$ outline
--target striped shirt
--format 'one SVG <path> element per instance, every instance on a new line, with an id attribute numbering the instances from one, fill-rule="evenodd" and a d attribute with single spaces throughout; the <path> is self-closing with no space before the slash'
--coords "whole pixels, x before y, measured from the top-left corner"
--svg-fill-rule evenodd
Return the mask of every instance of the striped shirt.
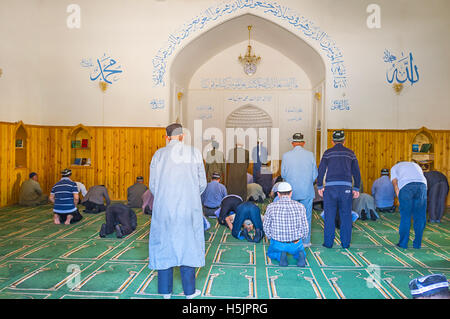
<path id="1" fill-rule="evenodd" d="M 309 228 L 306 216 L 306 208 L 300 203 L 291 199 L 287 196 L 282 196 L 278 201 L 268 205 L 264 217 L 263 228 L 266 235 L 269 239 L 273 239 L 282 242 L 290 242 L 307 237 Z"/>
<path id="2" fill-rule="evenodd" d="M 53 212 L 58 213 L 63 213 L 61 214 L 70 213 L 76 211 L 77 209 L 74 202 L 74 194 L 78 194 L 78 189 L 77 184 L 67 177 L 63 177 L 60 181 L 55 184 L 52 189 L 50 194 L 53 195 L 55 199 Z"/>

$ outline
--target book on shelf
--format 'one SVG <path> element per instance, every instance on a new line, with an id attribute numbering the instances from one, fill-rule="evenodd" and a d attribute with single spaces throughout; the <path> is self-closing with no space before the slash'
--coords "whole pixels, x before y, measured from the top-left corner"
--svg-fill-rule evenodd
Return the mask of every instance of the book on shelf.
<path id="1" fill-rule="evenodd" d="M 82 159 L 80 158 L 75 158 L 74 163 L 76 165 L 81 165 L 82 161 Z"/>
<path id="2" fill-rule="evenodd" d="M 415 152 L 419 152 L 419 144 L 412 144 L 412 151 Z"/>
<path id="3" fill-rule="evenodd" d="M 16 142 L 15 147 L 18 148 L 23 148 L 23 140 L 21 139 L 16 139 Z"/>
<path id="4" fill-rule="evenodd" d="M 85 165 L 86 163 L 86 158 L 82 158 L 81 161 L 81 165 Z"/>
<path id="5" fill-rule="evenodd" d="M 88 146 L 88 139 L 82 139 L 81 143 L 81 147 L 83 148 L 87 148 Z"/>
<path id="6" fill-rule="evenodd" d="M 425 143 L 421 145 L 420 151 L 421 153 L 425 153 L 429 152 L 432 144 L 428 143 Z"/>
<path id="7" fill-rule="evenodd" d="M 81 146 L 81 141 L 79 140 L 73 140 L 71 144 L 72 148 L 80 148 Z"/>

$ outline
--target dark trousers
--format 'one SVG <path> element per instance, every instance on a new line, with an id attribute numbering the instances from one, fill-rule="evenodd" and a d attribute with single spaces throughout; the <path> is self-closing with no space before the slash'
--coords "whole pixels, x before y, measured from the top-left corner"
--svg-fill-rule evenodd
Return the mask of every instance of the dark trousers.
<path id="1" fill-rule="evenodd" d="M 95 214 L 102 212 L 106 210 L 106 206 L 102 204 L 98 204 L 88 201 L 84 202 L 81 204 L 86 208 L 84 212 L 86 213 L 90 213 Z"/>
<path id="2" fill-rule="evenodd" d="M 195 291 L 195 268 L 187 266 L 179 266 L 183 290 L 185 295 L 192 295 Z M 173 287 L 173 267 L 163 270 L 158 270 L 158 294 L 171 294 Z"/>
<path id="3" fill-rule="evenodd" d="M 414 182 L 413 183 L 409 183 L 402 187 L 399 193 L 399 205 L 400 217 L 399 234 L 400 236 L 398 246 L 404 248 L 408 247 L 411 223 L 411 219 L 413 219 L 413 226 L 415 237 L 413 243 L 413 248 L 421 248 L 423 232 L 426 225 L 427 194 L 427 184 Z"/>
<path id="4" fill-rule="evenodd" d="M 258 229 L 263 230 L 263 226 L 260 213 L 258 210 L 242 210 L 237 212 L 236 211 L 235 217 L 233 222 L 232 235 L 234 237 L 239 239 L 239 233 L 243 224 L 243 222 L 247 219 L 251 220 L 256 231 L 256 229 Z"/>
<path id="5" fill-rule="evenodd" d="M 340 222 L 340 237 L 342 248 L 348 248 L 350 245 L 352 233 L 352 200 L 353 196 L 351 187 L 347 186 L 326 186 L 324 192 L 324 241 L 323 246 L 331 248 L 335 237 L 336 214 L 339 214 Z"/>
<path id="6" fill-rule="evenodd" d="M 105 231 L 106 235 L 113 233 L 116 225 L 121 225 L 122 233 L 125 236 L 131 233 L 136 229 L 137 225 L 137 218 L 135 213 L 132 209 L 125 205 L 121 203 L 117 203 L 109 206 L 106 211 L 105 215 L 106 221 L 106 227 Z"/>
<path id="7" fill-rule="evenodd" d="M 220 214 L 219 212 L 218 222 L 223 225 L 226 225 L 225 219 L 231 211 L 237 212 L 236 211 L 237 206 L 241 204 L 242 200 L 236 197 L 232 196 L 228 197 L 223 200 L 222 199 Z"/>
<path id="8" fill-rule="evenodd" d="M 59 216 L 59 219 L 61 223 L 65 223 L 66 220 L 68 215 L 72 215 L 72 220 L 71 218 L 70 224 L 73 224 L 80 221 L 83 217 L 79 212 L 78 208 L 75 212 L 69 213 L 53 213 Z"/>

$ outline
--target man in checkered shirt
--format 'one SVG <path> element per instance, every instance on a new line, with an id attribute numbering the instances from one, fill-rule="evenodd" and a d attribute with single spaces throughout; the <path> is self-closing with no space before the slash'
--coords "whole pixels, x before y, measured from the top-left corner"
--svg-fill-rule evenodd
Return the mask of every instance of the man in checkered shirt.
<path id="1" fill-rule="evenodd" d="M 280 199 L 276 202 L 272 203 L 268 205 L 264 217 L 263 228 L 266 235 L 270 241 L 270 245 L 267 252 L 269 258 L 279 261 L 280 266 L 288 266 L 287 253 L 292 254 L 297 261 L 297 266 L 304 267 L 306 263 L 305 260 L 306 254 L 303 245 L 302 239 L 308 235 L 309 227 L 306 215 L 306 208 L 300 203 L 291 199 L 292 193 L 292 188 L 289 183 L 283 182 L 278 185 L 277 193 Z"/>

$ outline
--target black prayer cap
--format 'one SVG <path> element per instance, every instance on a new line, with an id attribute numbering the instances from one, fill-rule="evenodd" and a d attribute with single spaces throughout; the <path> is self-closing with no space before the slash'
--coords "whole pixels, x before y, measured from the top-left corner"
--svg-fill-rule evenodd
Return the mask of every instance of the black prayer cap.
<path id="1" fill-rule="evenodd" d="M 292 142 L 304 142 L 304 137 L 302 133 L 295 133 L 292 138 Z"/>
<path id="2" fill-rule="evenodd" d="M 62 177 L 66 177 L 71 176 L 72 172 L 70 169 L 65 169 L 62 171 L 61 172 Z"/>
<path id="3" fill-rule="evenodd" d="M 343 130 L 336 130 L 338 131 L 334 131 L 333 134 L 332 139 L 333 137 L 333 141 L 338 142 L 344 141 L 345 139 L 345 135 Z"/>
<path id="4" fill-rule="evenodd" d="M 29 175 L 29 177 L 30 179 L 37 175 L 37 173 L 35 172 L 31 172 Z"/>
<path id="5" fill-rule="evenodd" d="M 414 298 L 421 297 L 427 297 L 436 294 L 436 293 L 448 291 L 449 288 L 449 284 L 446 278 L 443 274 L 433 274 L 424 276 L 413 279 L 409 282 L 409 286 L 411 294 Z"/>
<path id="6" fill-rule="evenodd" d="M 389 175 L 389 170 L 385 168 L 384 167 L 381 171 L 381 175 Z"/>
<path id="7" fill-rule="evenodd" d="M 174 123 L 166 127 L 166 135 L 170 137 L 171 136 L 181 135 L 183 133 L 182 126 L 183 125 L 176 123 Z"/>
<path id="8" fill-rule="evenodd" d="M 142 181 L 145 179 L 141 176 L 139 176 L 135 179 L 138 181 Z"/>

